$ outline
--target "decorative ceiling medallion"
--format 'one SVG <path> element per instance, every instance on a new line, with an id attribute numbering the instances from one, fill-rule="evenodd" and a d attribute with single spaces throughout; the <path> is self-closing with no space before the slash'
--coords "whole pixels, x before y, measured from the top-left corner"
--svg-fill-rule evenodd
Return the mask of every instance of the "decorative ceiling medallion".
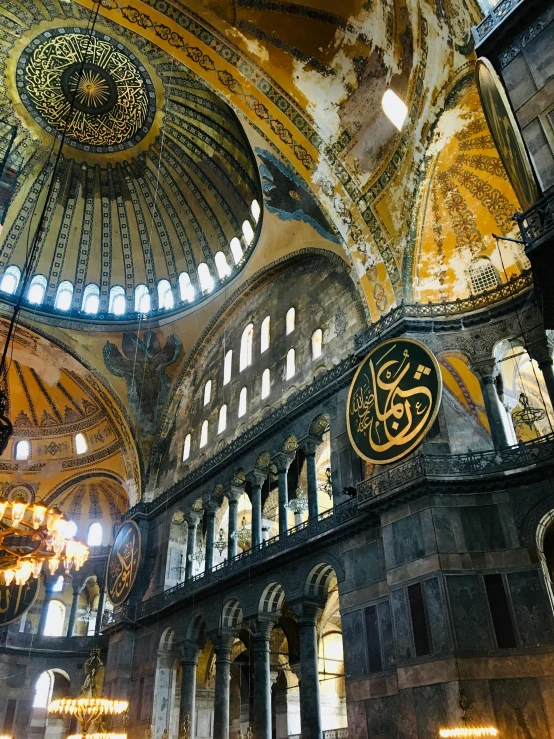
<path id="1" fill-rule="evenodd" d="M 375 464 L 383 464 L 392 462 L 406 455 L 421 442 L 435 420 L 440 404 L 442 389 L 441 371 L 436 359 L 427 347 L 416 341 L 404 337 L 383 342 L 372 350 L 358 368 L 350 389 L 347 405 L 347 426 L 350 440 L 358 455 Z"/>
<path id="2" fill-rule="evenodd" d="M 145 68 L 130 50 L 106 34 L 75 27 L 54 29 L 41 33 L 32 40 L 19 57 L 16 75 L 18 91 L 23 104 L 36 121 L 51 135 L 61 138 L 67 124 L 66 142 L 74 148 L 97 153 L 112 153 L 133 147 L 144 138 L 152 126 L 156 110 L 156 96 L 153 83 Z"/>

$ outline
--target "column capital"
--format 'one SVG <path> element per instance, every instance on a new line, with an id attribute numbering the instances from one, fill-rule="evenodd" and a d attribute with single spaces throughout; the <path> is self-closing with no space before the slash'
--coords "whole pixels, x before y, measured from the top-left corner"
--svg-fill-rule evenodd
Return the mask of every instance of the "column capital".
<path id="1" fill-rule="evenodd" d="M 248 620 L 247 624 L 252 634 L 254 642 L 261 641 L 263 642 L 269 640 L 272 631 L 276 622 L 275 618 L 268 614 L 262 614 Z"/>
<path id="2" fill-rule="evenodd" d="M 543 332 L 540 333 L 542 334 L 530 339 L 528 338 L 526 343 L 529 354 L 539 365 L 539 367 L 543 364 L 553 364 L 553 347 L 547 335 Z"/>
<path id="3" fill-rule="evenodd" d="M 476 373 L 483 382 L 488 383 L 494 382 L 496 377 L 500 371 L 498 366 L 494 357 L 489 357 L 491 358 L 482 359 L 472 362 L 471 365 L 472 370 Z"/>
<path id="4" fill-rule="evenodd" d="M 296 455 L 283 452 L 280 452 L 274 456 L 272 460 L 277 468 L 278 472 L 287 472 Z"/>
<path id="5" fill-rule="evenodd" d="M 234 642 L 238 637 L 238 632 L 234 629 L 230 629 L 224 628 L 209 632 L 208 636 L 214 645 L 215 649 L 216 655 L 223 655 L 226 653 L 230 656 L 231 649 Z"/>
<path id="6" fill-rule="evenodd" d="M 204 501 L 203 502 L 203 509 L 205 510 L 207 515 L 215 515 L 220 507 L 220 502 L 212 497 L 211 497 Z"/>
<path id="7" fill-rule="evenodd" d="M 224 494 L 228 499 L 230 501 L 237 501 L 244 492 L 245 480 L 240 478 L 233 478 L 229 483 L 224 486 Z"/>
<path id="8" fill-rule="evenodd" d="M 288 605 L 296 616 L 300 624 L 305 623 L 316 623 L 319 616 L 325 605 L 320 601 L 308 598 L 304 598 L 292 603 L 288 603 Z"/>
<path id="9" fill-rule="evenodd" d="M 192 510 L 184 516 L 189 528 L 196 527 L 201 519 L 203 514 L 203 510 Z"/>
<path id="10" fill-rule="evenodd" d="M 299 442 L 299 446 L 304 452 L 305 456 L 315 455 L 319 446 L 320 446 L 322 442 L 314 437 L 309 436 Z"/>
<path id="11" fill-rule="evenodd" d="M 258 468 L 257 467 L 246 475 L 247 482 L 248 480 L 252 486 L 261 487 L 265 482 L 268 476 L 266 472 Z"/>
<path id="12" fill-rule="evenodd" d="M 197 665 L 200 653 L 202 647 L 193 640 L 187 640 L 180 646 L 181 660 L 181 664 L 184 665 Z"/>

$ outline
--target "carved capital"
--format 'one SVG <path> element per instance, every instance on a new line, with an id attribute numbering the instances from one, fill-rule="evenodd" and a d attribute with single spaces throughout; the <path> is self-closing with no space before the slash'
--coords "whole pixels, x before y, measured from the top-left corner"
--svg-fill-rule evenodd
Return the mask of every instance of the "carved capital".
<path id="1" fill-rule="evenodd" d="M 265 482 L 267 478 L 267 473 L 259 469 L 254 469 L 253 471 L 247 474 L 246 478 L 250 483 L 254 487 L 261 487 Z"/>
<path id="2" fill-rule="evenodd" d="M 301 449 L 303 450 L 306 456 L 315 455 L 319 446 L 321 445 L 321 441 L 311 436 L 309 436 L 301 441 L 300 444 Z"/>
<path id="3" fill-rule="evenodd" d="M 214 516 L 218 510 L 220 506 L 220 502 L 216 500 L 212 497 L 211 497 L 204 501 L 203 506 L 208 516 Z"/>
<path id="4" fill-rule="evenodd" d="M 209 633 L 209 637 L 215 647 L 216 661 L 222 659 L 230 659 L 230 654 L 233 643 L 238 638 L 238 634 L 237 630 L 224 628 Z"/>
<path id="5" fill-rule="evenodd" d="M 188 529 L 196 529 L 197 526 L 203 515 L 203 511 L 194 510 L 187 513 L 184 518 L 188 525 Z"/>
<path id="6" fill-rule="evenodd" d="M 279 452 L 272 460 L 276 466 L 279 473 L 287 472 L 295 457 L 293 455 L 282 452 Z"/>
<path id="7" fill-rule="evenodd" d="M 254 644 L 259 643 L 263 644 L 268 642 L 275 624 L 275 619 L 268 614 L 260 615 L 248 621 L 248 625 L 253 636 Z"/>
<path id="8" fill-rule="evenodd" d="M 300 625 L 305 624 L 315 624 L 324 606 L 324 603 L 312 598 L 303 598 L 292 603 L 288 603 L 288 605 L 296 616 Z"/>

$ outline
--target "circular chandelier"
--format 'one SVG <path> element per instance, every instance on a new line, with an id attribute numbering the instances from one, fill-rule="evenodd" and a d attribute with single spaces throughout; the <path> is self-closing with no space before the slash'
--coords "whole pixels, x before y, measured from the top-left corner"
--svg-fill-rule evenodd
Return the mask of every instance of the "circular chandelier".
<path id="1" fill-rule="evenodd" d="M 48 709 L 49 713 L 57 713 L 76 717 L 81 725 L 82 732 L 81 735 L 75 735 L 79 738 L 89 736 L 88 731 L 92 724 L 106 716 L 121 715 L 127 711 L 129 704 L 127 700 L 114 700 L 98 697 L 80 697 L 78 698 L 63 698 L 55 700 L 49 704 Z M 101 734 L 91 735 L 94 736 L 117 736 L 121 737 L 126 735 Z"/>
<path id="2" fill-rule="evenodd" d="M 241 527 L 236 531 L 231 533 L 231 538 L 235 539 L 240 544 L 244 547 L 250 545 L 252 537 L 251 531 L 246 524 L 246 517 L 242 516 Z"/>
<path id="3" fill-rule="evenodd" d="M 532 431 L 536 422 L 546 417 L 546 411 L 539 408 L 532 407 L 525 393 L 521 393 L 519 397 L 519 402 L 523 408 L 521 410 L 512 413 L 512 418 L 516 425 L 528 425 Z"/>
<path id="4" fill-rule="evenodd" d="M 88 558 L 89 550 L 87 546 L 67 535 L 68 522 L 58 508 L 49 508 L 40 502 L 30 505 L 22 499 L 18 498 L 11 502 L 5 499 L 0 499 L 0 569 L 5 585 L 9 586 L 14 580 L 17 585 L 25 584 L 31 577 L 38 577 L 46 561 L 48 565 L 50 574 L 54 575 L 62 563 L 67 574 L 73 567 L 78 571 Z"/>
<path id="5" fill-rule="evenodd" d="M 296 489 L 296 497 L 291 499 L 285 506 L 295 514 L 299 514 L 307 511 L 309 506 L 307 497 L 301 485 L 298 485 Z"/>
<path id="6" fill-rule="evenodd" d="M 127 739 L 127 733 L 121 733 L 101 732 L 99 733 L 94 733 L 85 735 L 87 739 Z M 82 739 L 83 735 L 81 734 L 73 734 L 69 735 L 68 739 Z"/>
<path id="7" fill-rule="evenodd" d="M 225 538 L 224 530 L 220 527 L 217 540 L 214 542 L 214 546 L 217 550 L 220 555 L 221 555 L 223 551 L 227 548 L 228 544 Z"/>
<path id="8" fill-rule="evenodd" d="M 331 472 L 331 468 L 327 467 L 325 471 L 326 479 L 324 483 L 320 483 L 317 488 L 319 492 L 327 494 L 331 500 L 333 497 L 333 488 Z"/>
<path id="9" fill-rule="evenodd" d="M 497 729 L 493 727 L 477 727 L 465 726 L 449 729 L 441 729 L 439 733 L 440 738 L 455 738 L 459 737 L 463 738 L 468 737 L 496 737 L 500 735 Z"/>

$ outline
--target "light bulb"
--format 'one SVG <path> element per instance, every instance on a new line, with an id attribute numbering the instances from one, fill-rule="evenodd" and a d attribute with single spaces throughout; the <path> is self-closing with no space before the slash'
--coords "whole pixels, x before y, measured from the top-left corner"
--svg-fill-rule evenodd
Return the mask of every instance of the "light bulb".
<path id="1" fill-rule="evenodd" d="M 53 576 L 56 572 L 60 564 L 60 560 L 58 557 L 54 557 L 48 561 L 48 565 L 50 573 Z"/>
<path id="2" fill-rule="evenodd" d="M 32 571 L 32 567 L 30 561 L 24 559 L 19 565 L 15 571 L 15 581 L 17 585 L 21 585 L 27 582 L 31 575 Z"/>
<path id="3" fill-rule="evenodd" d="M 12 502 L 12 520 L 14 528 L 18 528 L 20 523 L 23 519 L 28 505 L 26 502 L 20 500 Z"/>
<path id="4" fill-rule="evenodd" d="M 33 528 L 38 529 L 43 523 L 46 515 L 47 509 L 43 504 L 39 503 L 34 505 L 33 509 L 32 522 Z"/>
<path id="5" fill-rule="evenodd" d="M 4 517 L 7 505 L 8 505 L 8 501 L 4 500 L 0 500 L 0 520 Z"/>
<path id="6" fill-rule="evenodd" d="M 46 519 L 47 529 L 49 533 L 53 533 L 55 530 L 57 521 L 61 518 L 61 513 L 58 508 L 54 508 L 47 513 Z"/>
<path id="7" fill-rule="evenodd" d="M 39 577 L 40 574 L 42 570 L 42 561 L 38 560 L 33 560 L 32 563 L 32 573 L 34 578 Z"/>
<path id="8" fill-rule="evenodd" d="M 6 585 L 7 586 L 11 586 L 10 585 L 13 580 L 15 576 L 15 571 L 12 569 L 8 569 L 3 571 L 4 580 Z"/>
<path id="9" fill-rule="evenodd" d="M 85 545 L 80 542 L 76 542 L 76 550 L 74 556 L 74 564 L 77 571 L 81 568 L 88 558 L 89 554 L 89 548 Z"/>
<path id="10" fill-rule="evenodd" d="M 57 533 L 53 536 L 52 544 L 52 548 L 54 552 L 57 556 L 62 554 L 65 548 L 65 539 Z"/>

